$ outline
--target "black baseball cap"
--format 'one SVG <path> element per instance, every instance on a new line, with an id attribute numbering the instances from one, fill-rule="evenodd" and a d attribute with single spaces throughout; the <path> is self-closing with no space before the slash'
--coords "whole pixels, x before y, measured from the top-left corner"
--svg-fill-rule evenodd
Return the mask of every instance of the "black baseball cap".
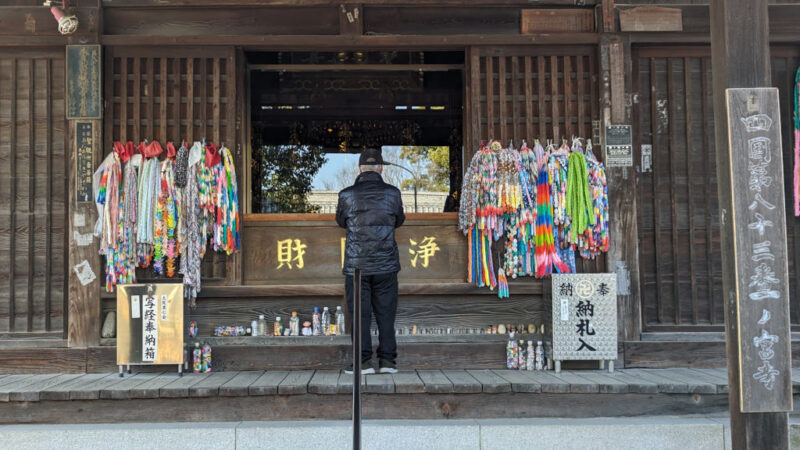
<path id="1" fill-rule="evenodd" d="M 372 148 L 368 148 L 363 150 L 360 156 L 359 161 L 359 165 L 383 165 L 383 161 L 381 151 L 380 149 Z"/>

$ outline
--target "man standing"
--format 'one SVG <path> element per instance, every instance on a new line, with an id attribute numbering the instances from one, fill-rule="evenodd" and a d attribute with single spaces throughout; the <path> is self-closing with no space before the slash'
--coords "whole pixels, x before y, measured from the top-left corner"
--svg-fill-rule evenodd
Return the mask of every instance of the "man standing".
<path id="1" fill-rule="evenodd" d="M 398 299 L 398 286 L 397 275 L 400 269 L 399 253 L 395 238 L 395 229 L 403 224 L 405 217 L 399 189 L 384 182 L 381 176 L 383 163 L 380 149 L 365 149 L 359 157 L 359 174 L 354 184 L 339 193 L 336 217 L 337 224 L 346 229 L 346 241 L 343 273 L 346 277 L 345 284 L 348 310 L 353 317 L 353 276 L 355 267 L 361 269 L 361 374 L 376 373 L 371 364 L 372 350 L 370 331 L 371 319 L 374 311 L 379 332 L 379 372 L 384 373 L 396 373 L 397 348 L 394 325 Z M 352 365 L 346 372 L 353 373 Z M 351 322 L 351 340 L 353 335 Z"/>

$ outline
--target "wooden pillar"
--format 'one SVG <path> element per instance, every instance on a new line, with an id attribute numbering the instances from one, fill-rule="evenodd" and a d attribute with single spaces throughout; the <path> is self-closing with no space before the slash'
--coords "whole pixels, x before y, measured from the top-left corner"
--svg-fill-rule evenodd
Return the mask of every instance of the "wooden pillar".
<path id="1" fill-rule="evenodd" d="M 621 345 L 624 341 L 639 340 L 642 328 L 641 317 L 641 298 L 639 288 L 639 266 L 636 177 L 633 167 L 610 167 L 606 166 L 609 203 L 609 232 L 610 244 L 607 256 L 607 271 L 616 273 L 618 277 L 618 319 L 619 329 L 618 338 Z M 631 76 L 631 62 L 630 41 L 617 35 L 607 34 L 614 31 L 614 14 L 613 1 L 605 0 L 602 6 L 604 32 L 601 36 L 600 53 L 601 124 L 604 131 L 606 125 L 632 125 L 632 110 L 630 106 Z"/>
<path id="2" fill-rule="evenodd" d="M 100 333 L 100 291 L 102 283 L 100 279 L 101 272 L 99 250 L 99 241 L 91 235 L 97 216 L 96 208 L 93 201 L 86 202 L 83 198 L 79 201 L 77 189 L 80 172 L 78 165 L 79 160 L 78 153 L 77 131 L 79 124 L 85 131 L 84 124 L 91 124 L 93 149 L 91 160 L 92 171 L 96 168 L 102 156 L 102 120 L 68 120 L 69 134 L 69 202 L 69 218 L 68 237 L 69 241 L 68 306 L 68 346 L 82 348 L 99 345 Z M 81 281 L 78 272 L 87 274 L 87 265 L 96 278 L 90 282 Z"/>
<path id="3" fill-rule="evenodd" d="M 729 152 L 729 130 L 725 88 L 771 87 L 769 37 L 767 9 L 768 0 L 711 0 L 711 25 L 714 107 L 719 206 L 720 210 L 723 287 L 729 391 L 732 448 L 737 449 L 788 449 L 788 413 L 740 413 L 742 401 L 739 387 L 743 377 L 752 375 L 740 373 L 739 361 L 741 349 L 737 285 L 739 277 L 749 275 L 737 273 L 737 261 L 735 245 L 735 231 L 733 218 L 736 210 L 744 205 L 734 203 L 735 198 L 731 188 L 732 183 L 747 185 L 748 180 L 742 175 L 732 180 L 732 158 Z M 783 191 L 783 177 L 780 173 L 771 180 Z M 791 339 L 788 334 L 780 337 L 782 344 Z M 773 243 L 786 247 L 785 232 L 781 243 Z M 779 286 L 783 293 L 788 293 L 788 286 Z M 748 334 L 741 339 L 753 339 Z M 736 228 L 748 225 L 737 223 Z M 785 227 L 785 223 L 773 225 Z"/>

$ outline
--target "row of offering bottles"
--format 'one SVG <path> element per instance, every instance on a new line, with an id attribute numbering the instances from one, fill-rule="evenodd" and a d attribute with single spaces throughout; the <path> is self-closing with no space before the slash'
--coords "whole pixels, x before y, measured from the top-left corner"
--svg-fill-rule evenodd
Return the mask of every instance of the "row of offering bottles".
<path id="1" fill-rule="evenodd" d="M 515 337 L 515 332 L 509 334 L 509 340 L 506 347 L 507 359 L 506 363 L 508 369 L 517 370 L 527 370 L 531 371 L 535 370 L 540 371 L 549 369 L 548 365 L 548 360 L 542 340 L 537 341 L 535 347 L 532 340 L 527 340 L 527 348 L 523 339 L 518 341 Z"/>
<path id="2" fill-rule="evenodd" d="M 208 373 L 212 371 L 212 350 L 210 344 L 206 343 L 201 346 L 200 342 L 195 342 L 193 349 L 191 352 L 191 359 L 188 344 L 184 344 L 183 354 L 184 371 L 188 372 L 189 368 L 189 364 L 192 364 L 192 373 Z"/>
<path id="3" fill-rule="evenodd" d="M 332 323 L 330 310 L 325 306 L 320 314 L 319 308 L 315 307 L 310 321 L 303 322 L 302 330 L 300 327 L 300 318 L 297 312 L 293 311 L 288 323 L 287 327 L 280 316 L 276 316 L 273 325 L 273 329 L 269 333 L 267 321 L 264 314 L 260 314 L 258 320 L 251 323 L 251 336 L 266 336 L 270 335 L 275 336 L 319 336 L 324 335 L 328 336 L 345 335 L 345 317 L 341 306 L 337 306 L 334 318 L 335 322 Z"/>

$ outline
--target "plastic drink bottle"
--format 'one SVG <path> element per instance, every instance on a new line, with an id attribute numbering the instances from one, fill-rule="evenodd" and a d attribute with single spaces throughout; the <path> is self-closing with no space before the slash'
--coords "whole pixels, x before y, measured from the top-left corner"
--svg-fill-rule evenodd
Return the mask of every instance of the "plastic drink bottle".
<path id="1" fill-rule="evenodd" d="M 321 319 L 318 307 L 314 307 L 314 311 L 312 315 L 312 329 L 313 335 L 317 336 L 322 335 Z"/>
<path id="2" fill-rule="evenodd" d="M 257 334 L 260 336 L 266 336 L 268 335 L 268 331 L 267 322 L 264 315 L 262 314 L 260 315 L 259 316 L 258 325 L 258 329 Z"/>
<path id="3" fill-rule="evenodd" d="M 321 326 L 323 331 L 325 335 L 329 335 L 330 333 L 330 324 L 331 322 L 330 317 L 330 313 L 328 307 L 324 307 L 323 310 L 321 318 Z"/>
<path id="4" fill-rule="evenodd" d="M 280 318 L 281 317 L 277 316 L 276 317 L 274 325 L 274 336 L 282 336 L 284 328 Z"/>
<path id="5" fill-rule="evenodd" d="M 211 345 L 207 343 L 202 346 L 202 372 L 207 373 L 211 372 L 211 364 L 212 360 L 211 351 Z"/>
<path id="6" fill-rule="evenodd" d="M 341 306 L 337 306 L 336 314 L 335 319 L 336 317 L 336 323 L 337 335 L 341 336 L 345 335 L 345 317 Z"/>
<path id="7" fill-rule="evenodd" d="M 530 371 L 534 370 L 535 366 L 535 359 L 536 361 L 535 351 L 532 340 L 528 340 L 527 353 L 528 357 L 526 363 L 526 370 Z"/>
<path id="8" fill-rule="evenodd" d="M 195 347 L 193 351 L 193 373 L 202 373 L 202 351 L 199 343 L 195 343 Z"/>
<path id="9" fill-rule="evenodd" d="M 542 341 L 537 341 L 537 344 L 535 352 L 535 368 L 538 372 L 544 369 L 544 351 Z"/>
<path id="10" fill-rule="evenodd" d="M 507 368 L 512 369 L 516 368 L 517 364 L 517 356 L 516 354 L 517 350 L 517 346 L 516 341 L 514 337 L 514 332 L 509 333 L 509 340 L 506 347 L 507 355 Z"/>

